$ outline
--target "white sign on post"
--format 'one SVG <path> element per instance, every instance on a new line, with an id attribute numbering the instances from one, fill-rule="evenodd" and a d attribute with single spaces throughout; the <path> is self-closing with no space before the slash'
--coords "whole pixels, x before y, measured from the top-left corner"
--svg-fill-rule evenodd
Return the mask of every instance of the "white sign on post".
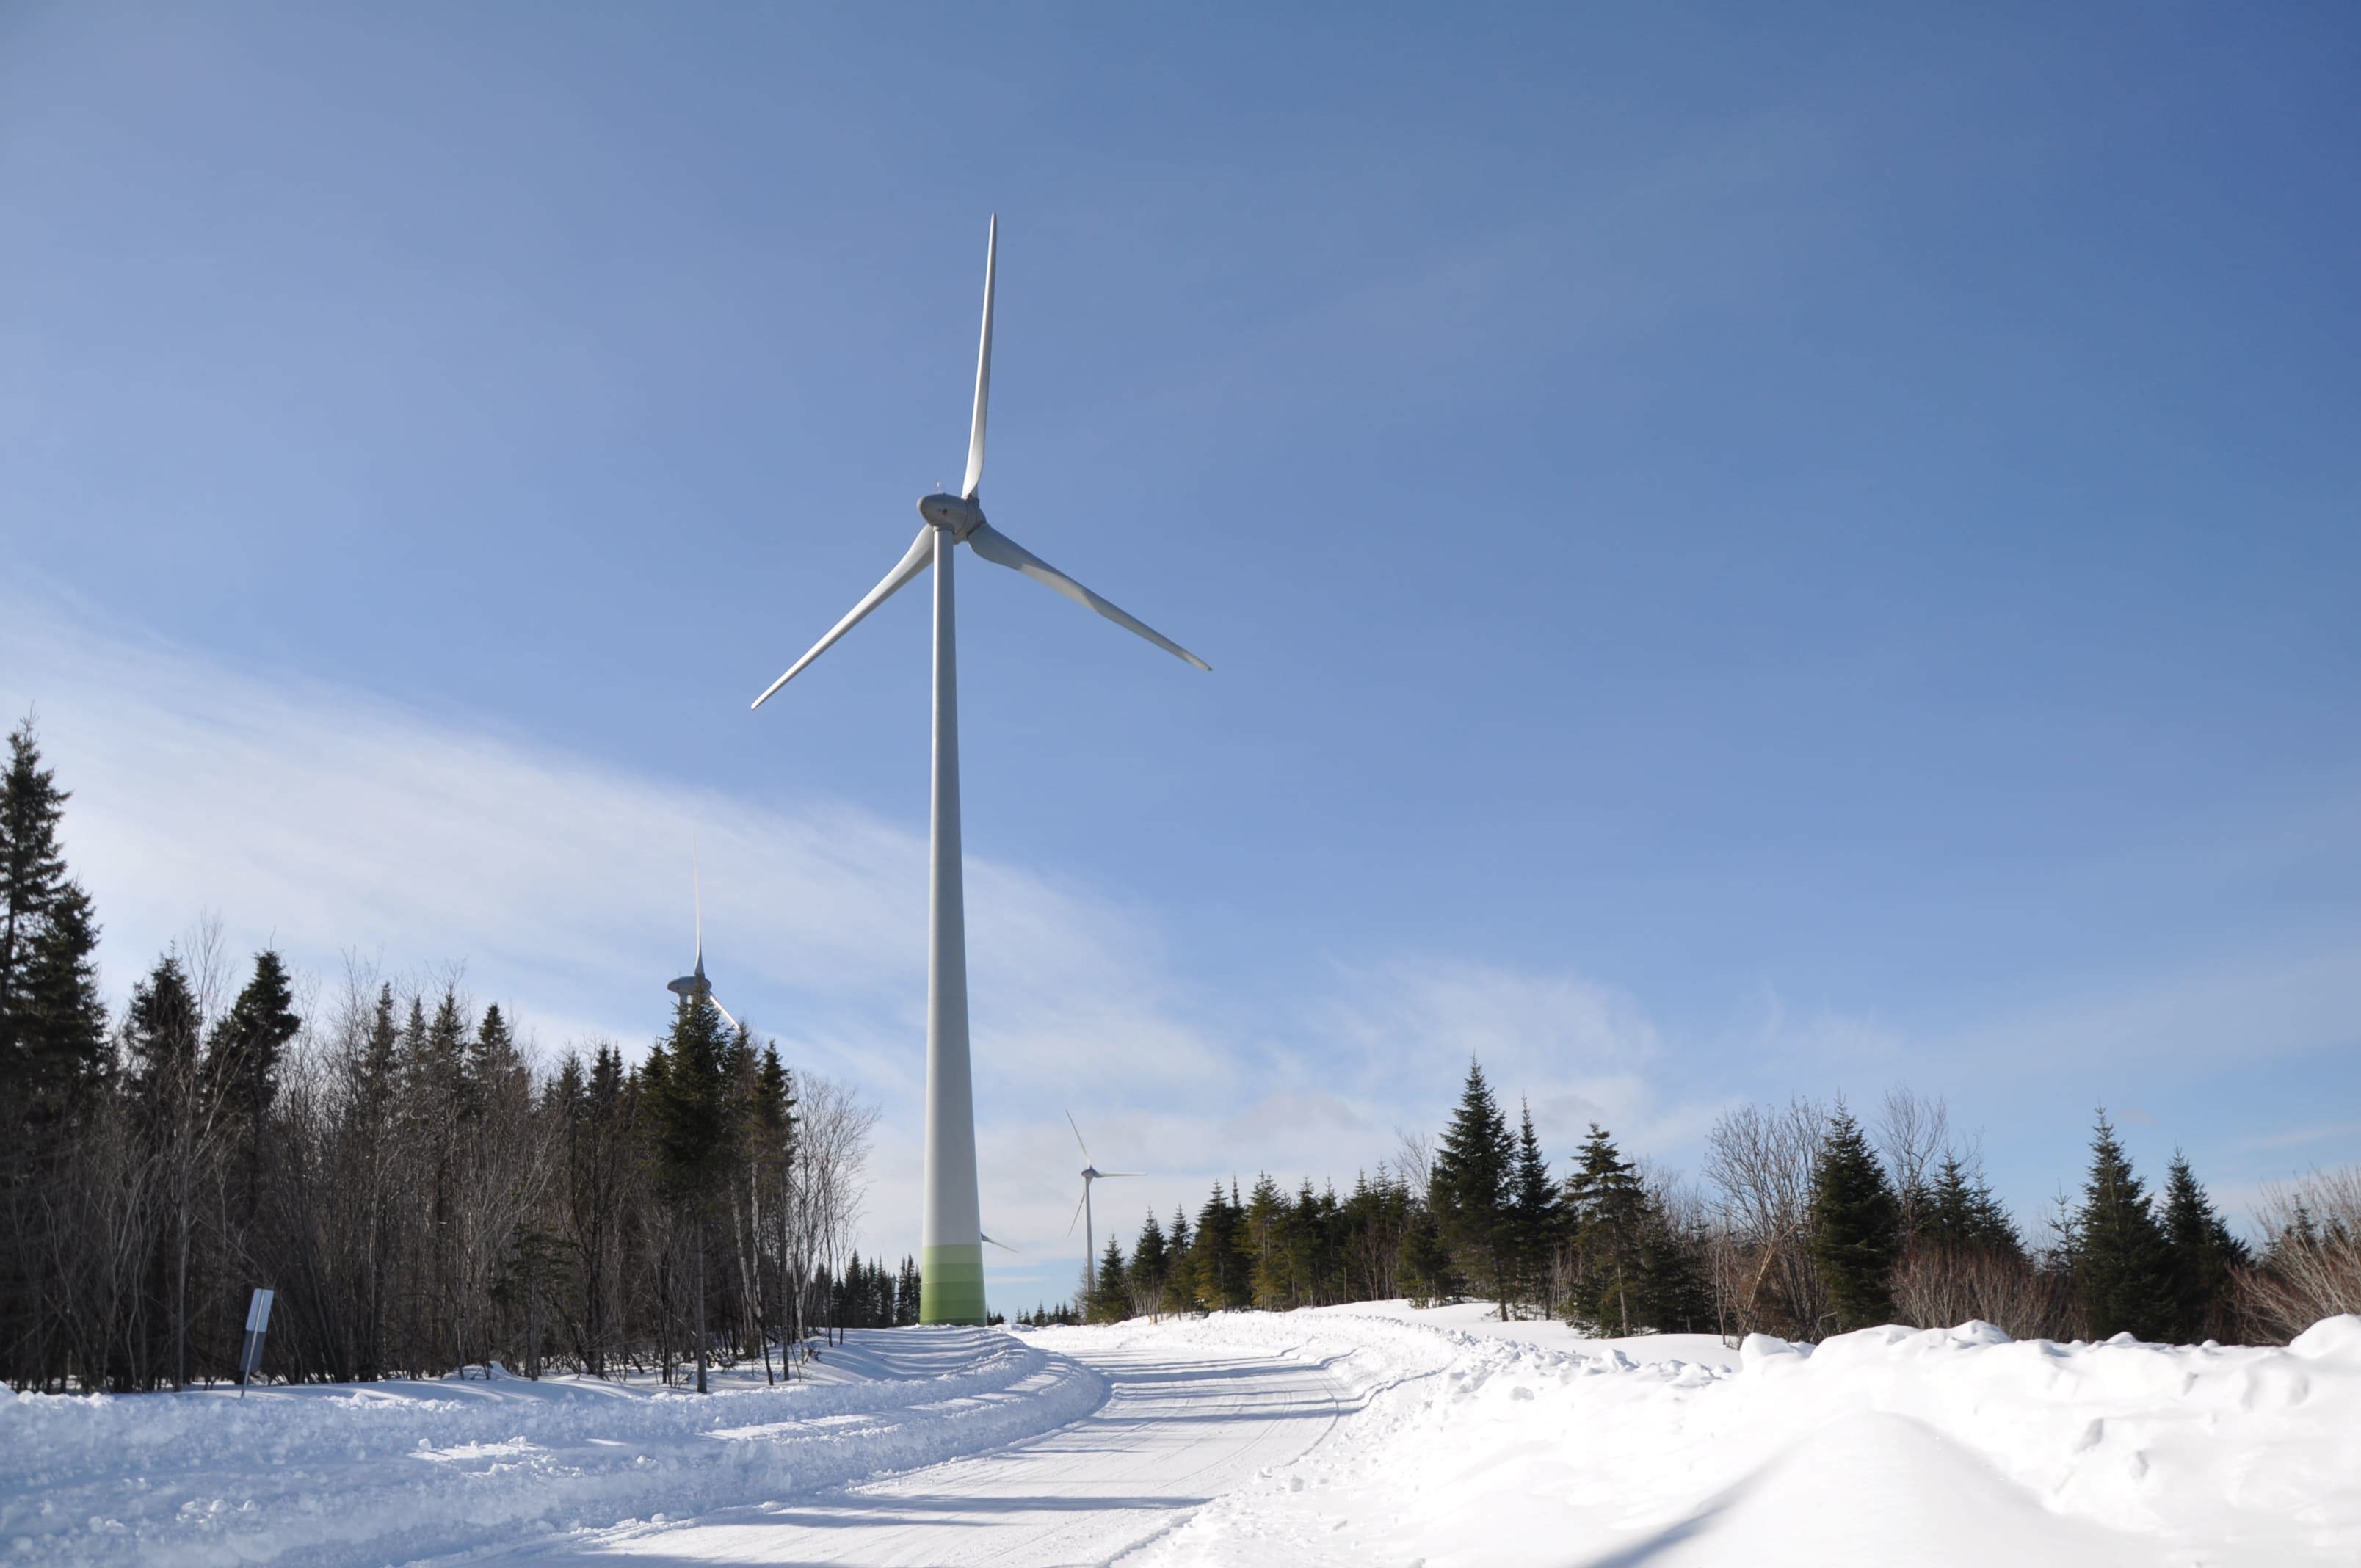
<path id="1" fill-rule="evenodd" d="M 247 1321 L 240 1368 L 240 1398 L 253 1375 L 258 1368 L 264 1338 L 275 1292 L 271 1288 L 257 1288 L 254 1291 Z"/>

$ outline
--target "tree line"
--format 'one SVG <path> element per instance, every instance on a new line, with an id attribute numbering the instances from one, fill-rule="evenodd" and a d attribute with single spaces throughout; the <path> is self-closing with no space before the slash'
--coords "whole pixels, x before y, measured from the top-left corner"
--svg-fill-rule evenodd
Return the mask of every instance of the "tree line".
<path id="1" fill-rule="evenodd" d="M 1503 1316 L 1554 1316 L 1603 1336 L 1651 1332 L 1764 1332 L 1806 1341 L 1888 1321 L 1933 1328 L 1981 1318 L 2020 1338 L 2283 1341 L 2325 1315 L 2361 1310 L 2361 1171 L 2318 1175 L 2267 1200 L 2259 1249 L 2234 1235 L 2185 1157 L 2175 1153 L 2160 1192 L 2150 1193 L 2103 1112 L 2096 1120 L 2082 1189 L 2030 1240 L 1989 1187 L 1974 1150 L 1954 1138 L 1943 1103 L 1897 1089 L 1866 1126 L 1843 1102 L 1741 1108 L 1721 1115 L 1708 1136 L 1702 1189 L 1629 1157 L 1596 1123 L 1563 1161 L 1551 1159 L 1525 1106 L 1513 1127 L 1476 1061 L 1439 1137 L 1412 1137 L 1344 1196 L 1303 1182 L 1291 1196 L 1266 1173 L 1246 1192 L 1218 1184 L 1195 1216 L 1148 1217 L 1128 1252 L 1112 1236 L 1071 1306 L 1025 1320 L 1044 1322 L 1243 1309 L 1281 1310 L 1407 1297 L 1421 1304 L 1481 1297 Z"/>
<path id="2" fill-rule="evenodd" d="M 529 1376 L 556 1366 L 598 1375 L 693 1368 L 700 1389 L 711 1362 L 761 1362 L 771 1377 L 795 1374 L 773 1351 L 821 1331 L 916 1321 L 916 1267 L 862 1261 L 851 1250 L 873 1112 L 828 1079 L 789 1069 L 774 1043 L 726 1025 L 707 997 L 680 998 L 668 1030 L 637 1065 L 609 1043 L 541 1069 L 527 1058 L 502 1008 L 474 1005 L 456 983 L 399 984 L 354 968 L 324 1003 L 269 949 L 235 977 L 215 921 L 159 957 L 115 1017 L 97 988 L 97 916 L 59 848 L 67 795 L 43 762 L 29 719 L 12 734 L 0 794 L 0 1373 L 16 1389 L 153 1390 L 234 1377 L 249 1290 L 277 1290 L 262 1371 L 287 1380 L 367 1380 L 499 1365 Z"/>

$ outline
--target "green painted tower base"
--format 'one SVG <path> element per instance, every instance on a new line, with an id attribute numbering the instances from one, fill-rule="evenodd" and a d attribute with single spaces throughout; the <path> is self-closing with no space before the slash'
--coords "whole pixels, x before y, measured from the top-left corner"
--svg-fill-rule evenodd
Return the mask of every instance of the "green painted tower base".
<path id="1" fill-rule="evenodd" d="M 929 1325 L 984 1326 L 986 1320 L 983 1263 L 980 1243 L 923 1247 L 920 1262 L 921 1282 L 920 1323 Z"/>

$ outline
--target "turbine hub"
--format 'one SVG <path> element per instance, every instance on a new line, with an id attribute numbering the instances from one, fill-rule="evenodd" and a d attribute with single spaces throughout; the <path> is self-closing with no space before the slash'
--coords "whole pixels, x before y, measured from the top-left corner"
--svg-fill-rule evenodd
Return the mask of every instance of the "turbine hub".
<path id="1" fill-rule="evenodd" d="M 918 510 L 927 522 L 935 527 L 949 530 L 955 541 L 962 540 L 985 520 L 977 499 L 939 492 L 922 498 L 917 503 Z"/>

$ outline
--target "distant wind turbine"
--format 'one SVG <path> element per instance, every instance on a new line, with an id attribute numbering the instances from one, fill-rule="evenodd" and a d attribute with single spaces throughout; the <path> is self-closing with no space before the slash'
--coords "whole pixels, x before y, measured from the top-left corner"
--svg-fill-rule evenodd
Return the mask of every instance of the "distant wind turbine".
<path id="1" fill-rule="evenodd" d="M 693 839 L 692 854 L 693 884 L 696 905 L 696 936 L 695 964 L 691 973 L 667 982 L 667 990 L 684 998 L 702 998 L 709 1002 L 732 1030 L 739 1028 L 738 1023 L 712 994 L 712 989 L 704 970 L 702 956 L 701 879 Z"/>
<path id="2" fill-rule="evenodd" d="M 984 559 L 1029 576 L 1202 670 L 1209 664 L 1032 554 L 988 523 L 978 497 L 985 454 L 996 264 L 996 215 L 988 228 L 986 283 L 967 466 L 961 493 L 933 493 L 917 501 L 923 526 L 901 561 L 800 659 L 752 703 L 757 708 L 885 600 L 931 565 L 937 568 L 933 609 L 933 734 L 930 846 L 930 926 L 921 1249 L 921 1322 L 982 1324 L 986 1319 L 975 1151 L 965 956 L 958 764 L 953 580 L 954 548 L 964 542 Z"/>
<path id="3" fill-rule="evenodd" d="M 1094 1240 L 1094 1215 L 1092 1211 L 1092 1190 L 1096 1179 L 1140 1177 L 1144 1173 L 1131 1172 L 1104 1172 L 1095 1168 L 1078 1128 L 1069 1110 L 1066 1114 L 1085 1158 L 1085 1166 L 1080 1173 L 1083 1185 L 1082 1197 L 1073 1218 L 1085 1223 L 1085 1290 L 1094 1289 L 1096 1257 Z M 1069 1236 L 1074 1227 L 1074 1221 L 1070 1221 Z"/>

